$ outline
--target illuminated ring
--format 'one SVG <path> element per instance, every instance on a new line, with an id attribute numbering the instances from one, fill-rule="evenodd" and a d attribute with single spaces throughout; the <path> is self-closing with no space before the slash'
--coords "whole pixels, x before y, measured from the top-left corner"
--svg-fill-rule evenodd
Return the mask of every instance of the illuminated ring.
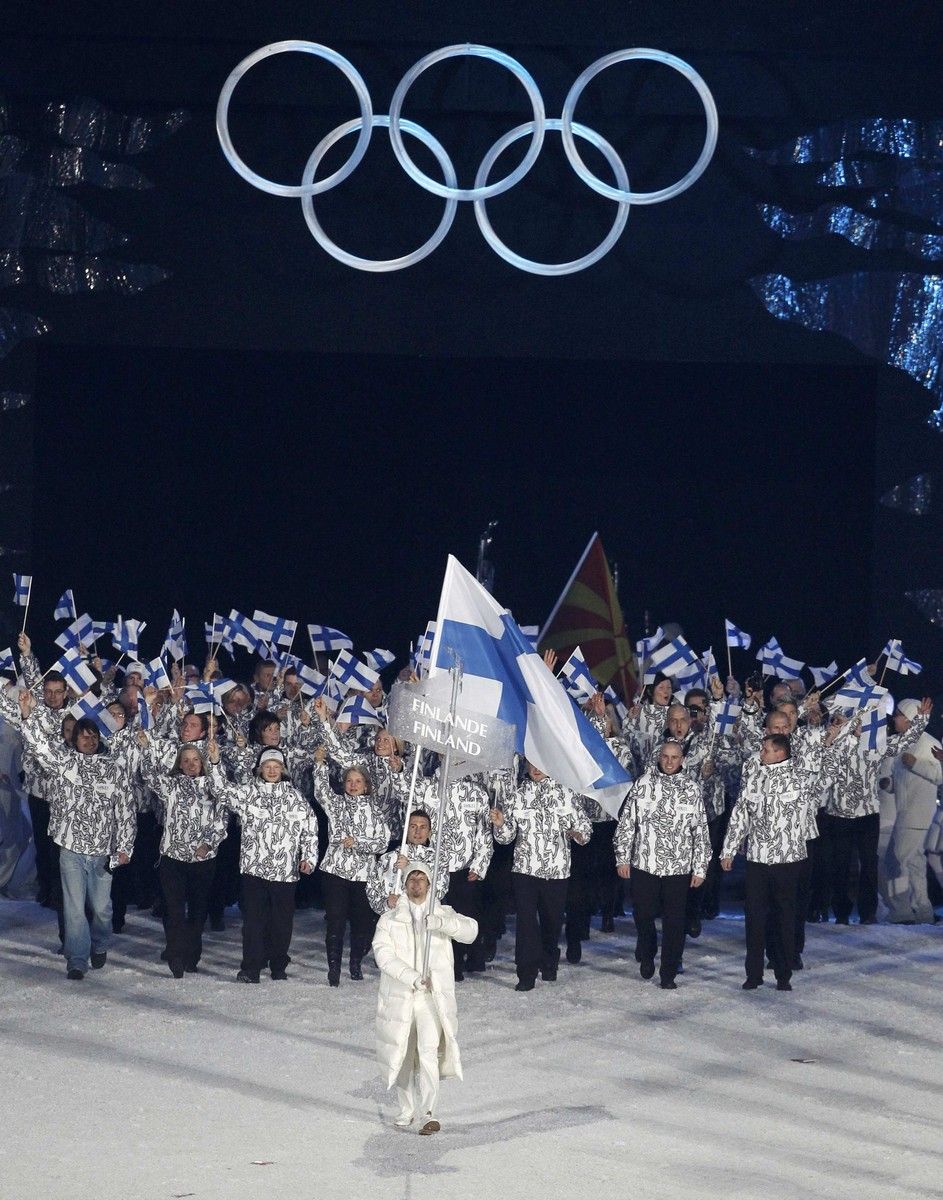
<path id="1" fill-rule="evenodd" d="M 371 137 L 372 102 L 365 82 L 354 66 L 344 57 L 329 47 L 308 41 L 288 40 L 262 47 L 241 61 L 228 76 L 219 97 L 216 115 L 217 134 L 224 154 L 231 165 L 246 181 L 261 190 L 278 196 L 297 197 L 322 193 L 339 184 L 353 172 L 365 154 Z M 287 52 L 300 52 L 312 54 L 333 64 L 344 74 L 354 88 L 360 108 L 362 132 L 349 158 L 335 173 L 316 183 L 298 186 L 280 184 L 257 174 L 248 167 L 235 150 L 228 128 L 228 113 L 231 97 L 239 81 L 250 68 L 263 59 Z"/>
<path id="2" fill-rule="evenodd" d="M 586 68 L 573 84 L 564 103 L 562 117 L 562 138 L 565 151 L 572 166 L 581 179 L 597 192 L 610 199 L 643 205 L 658 203 L 675 197 L 691 186 L 707 168 L 715 150 L 718 133 L 718 116 L 714 99 L 704 80 L 684 61 L 674 56 L 658 50 L 640 48 L 615 52 L 601 58 Z M 707 121 L 707 130 L 703 149 L 693 168 L 676 183 L 657 191 L 637 193 L 617 188 L 602 181 L 586 167 L 576 147 L 572 124 L 576 104 L 586 85 L 600 72 L 613 65 L 632 59 L 642 59 L 660 62 L 680 72 L 694 87 L 702 100 Z"/>
<path id="3" fill-rule="evenodd" d="M 606 255 L 621 236 L 629 216 L 630 202 L 619 201 L 615 221 L 605 239 L 592 251 L 580 258 L 568 262 L 553 264 L 542 263 L 522 257 L 509 249 L 496 235 L 486 212 L 486 201 L 479 200 L 474 203 L 475 216 L 485 240 L 498 255 L 514 267 L 537 275 L 552 276 L 576 273 L 593 265 Z M 595 131 L 575 123 L 572 128 L 575 133 L 589 142 L 602 152 L 611 165 L 620 188 L 628 192 L 630 185 L 624 164 L 614 148 Z M 527 122 L 508 132 L 494 144 L 483 159 L 476 177 L 476 187 L 486 181 L 491 167 L 506 147 L 531 131 L 533 123 Z M 546 130 L 562 132 L 563 120 L 546 120 Z"/>
<path id="4" fill-rule="evenodd" d="M 444 47 L 427 55 L 416 63 L 402 78 L 395 91 L 390 105 L 389 120 L 390 138 L 396 158 L 408 175 L 423 188 L 443 198 L 469 201 L 487 199 L 511 188 L 523 178 L 536 160 L 542 147 L 545 125 L 545 112 L 542 95 L 533 78 L 517 60 L 493 48 L 481 45 L 466 44 Z M 434 64 L 457 56 L 473 56 L 487 59 L 507 68 L 522 84 L 531 102 L 533 111 L 533 134 L 531 144 L 523 160 L 514 171 L 492 185 L 467 189 L 446 186 L 429 177 L 417 168 L 406 151 L 400 129 L 400 116 L 406 93 L 421 73 Z"/>
<path id="5" fill-rule="evenodd" d="M 302 207 L 305 219 L 314 238 L 323 249 L 339 261 L 350 267 L 371 272 L 384 272 L 398 270 L 414 265 L 433 252 L 447 235 L 453 222 L 458 205 L 457 199 L 449 197 L 441 221 L 432 236 L 420 247 L 406 255 L 391 260 L 373 260 L 356 256 L 342 249 L 329 239 L 315 216 L 313 196 L 305 193 L 302 197 Z M 419 139 L 435 154 L 442 168 L 447 182 L 454 187 L 457 180 L 455 169 L 447 153 L 434 136 L 421 126 L 409 120 L 402 120 L 402 129 Z M 328 149 L 343 137 L 361 126 L 360 119 L 354 119 L 339 126 L 325 137 L 314 149 L 304 169 L 303 183 L 308 186 L 312 181 L 318 166 Z M 390 117 L 373 115 L 370 122 L 374 128 L 390 128 Z"/>

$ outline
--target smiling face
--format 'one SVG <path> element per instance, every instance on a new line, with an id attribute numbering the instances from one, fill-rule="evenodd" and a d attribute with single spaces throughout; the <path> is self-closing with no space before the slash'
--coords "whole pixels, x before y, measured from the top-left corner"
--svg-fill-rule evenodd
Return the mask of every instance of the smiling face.
<path id="1" fill-rule="evenodd" d="M 418 871 L 413 871 L 408 876 L 405 882 L 405 890 L 407 895 L 410 900 L 417 904 L 423 903 L 429 891 L 429 881 L 424 872 Z"/>
<path id="2" fill-rule="evenodd" d="M 653 689 L 652 696 L 653 703 L 657 705 L 667 705 L 670 701 L 672 694 L 672 684 L 670 679 L 665 679 L 656 684 Z"/>
<path id="3" fill-rule="evenodd" d="M 99 750 L 100 738 L 97 729 L 91 729 L 83 726 L 75 734 L 75 749 L 80 753 L 86 755 L 93 755 Z"/>
<path id="4" fill-rule="evenodd" d="M 203 722 L 198 714 L 190 713 L 181 720 L 180 731 L 180 740 L 183 742 L 194 742 L 202 739 L 204 735 Z"/>
<path id="5" fill-rule="evenodd" d="M 196 778 L 202 776 L 204 772 L 203 763 L 201 756 L 195 749 L 188 749 L 181 752 L 178 761 L 178 766 L 181 774 L 189 778 Z"/>
<path id="6" fill-rule="evenodd" d="M 678 773 L 681 769 L 683 758 L 683 752 L 679 745 L 672 743 L 666 743 L 661 749 L 659 756 L 659 766 L 664 774 L 672 775 Z"/>
<path id="7" fill-rule="evenodd" d="M 282 779 L 283 773 L 283 767 L 280 761 L 273 759 L 262 763 L 259 770 L 260 776 L 263 781 L 269 783 L 277 783 Z"/>
<path id="8" fill-rule="evenodd" d="M 45 680 L 43 687 L 43 700 L 45 705 L 54 711 L 58 711 L 63 707 L 66 697 L 67 690 L 64 682 L 60 680 Z"/>
<path id="9" fill-rule="evenodd" d="M 423 813 L 413 813 L 410 817 L 407 830 L 407 843 L 413 845 L 428 845 L 431 832 L 431 825 L 429 817 Z"/>
<path id="10" fill-rule="evenodd" d="M 396 749 L 394 740 L 391 734 L 385 729 L 381 729 L 376 733 L 374 744 L 374 750 L 377 756 L 386 758 L 394 754 Z"/>
<path id="11" fill-rule="evenodd" d="M 344 780 L 344 789 L 346 794 L 350 796 L 360 796 L 366 794 L 368 790 L 368 781 L 362 772 L 356 768 L 351 768 L 345 773 Z"/>

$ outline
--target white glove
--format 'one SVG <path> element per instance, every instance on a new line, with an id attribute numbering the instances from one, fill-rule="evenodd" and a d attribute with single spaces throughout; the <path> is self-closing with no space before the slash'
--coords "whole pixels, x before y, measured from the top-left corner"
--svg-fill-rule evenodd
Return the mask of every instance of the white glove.
<path id="1" fill-rule="evenodd" d="M 435 931 L 441 930 L 445 927 L 446 919 L 441 915 L 437 913 L 432 913 L 427 919 L 426 925 L 428 930 Z"/>
<path id="2" fill-rule="evenodd" d="M 430 990 L 428 983 L 420 977 L 414 983 L 413 990 L 419 992 L 424 992 Z"/>

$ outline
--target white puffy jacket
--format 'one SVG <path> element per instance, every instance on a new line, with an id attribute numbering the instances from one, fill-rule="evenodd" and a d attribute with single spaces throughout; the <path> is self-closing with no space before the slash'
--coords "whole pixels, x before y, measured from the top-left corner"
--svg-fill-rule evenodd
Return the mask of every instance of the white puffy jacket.
<path id="1" fill-rule="evenodd" d="M 408 899 L 402 895 L 396 908 L 386 912 L 379 918 L 372 946 L 376 963 L 381 972 L 376 1022 L 376 1047 L 378 1059 L 389 1087 L 393 1086 L 405 1059 L 413 1017 L 415 986 L 420 980 L 423 945 L 417 943 Z M 435 913 L 445 919 L 443 928 L 432 932 L 429 967 L 433 998 L 443 1031 L 439 1047 L 439 1077 L 463 1077 L 457 1037 L 458 1025 L 454 986 L 454 964 L 451 939 L 470 945 L 478 934 L 476 920 L 459 914 L 448 905 L 436 905 Z"/>

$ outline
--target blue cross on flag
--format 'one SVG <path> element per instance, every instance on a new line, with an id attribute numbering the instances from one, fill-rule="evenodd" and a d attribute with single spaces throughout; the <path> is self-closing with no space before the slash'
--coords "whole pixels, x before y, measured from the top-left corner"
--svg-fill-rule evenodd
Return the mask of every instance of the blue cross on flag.
<path id="1" fill-rule="evenodd" d="M 729 648 L 746 649 L 750 648 L 752 641 L 751 635 L 741 629 L 728 619 L 725 619 L 725 625 L 726 643 Z"/>
<path id="2" fill-rule="evenodd" d="M 93 636 L 94 623 L 89 614 L 83 613 L 61 632 L 55 640 L 55 644 L 59 646 L 64 650 L 78 648 L 80 644 L 89 645 L 95 640 Z"/>
<path id="3" fill-rule="evenodd" d="M 838 666 L 837 662 L 833 660 L 831 664 L 825 667 L 818 668 L 810 665 L 808 669 L 812 674 L 814 682 L 816 688 L 821 688 L 830 680 L 834 678 L 838 672 Z"/>
<path id="4" fill-rule="evenodd" d="M 186 700 L 191 704 L 193 713 L 200 715 L 215 713 L 219 703 L 211 685 L 202 683 L 200 684 L 187 686 L 184 693 Z"/>
<path id="5" fill-rule="evenodd" d="M 885 717 L 878 708 L 872 708 L 862 717 L 859 735 L 859 744 L 861 749 L 883 755 L 887 747 L 887 722 Z"/>
<path id="6" fill-rule="evenodd" d="M 383 726 L 383 722 L 377 710 L 361 695 L 349 695 L 337 712 L 335 720 L 339 722 L 345 722 L 351 725 L 362 725 Z"/>
<path id="7" fill-rule="evenodd" d="M 589 668 L 582 654 L 580 647 L 577 647 L 563 665 L 560 671 L 560 676 L 567 690 L 579 705 L 589 701 L 600 689 Z"/>
<path id="8" fill-rule="evenodd" d="M 651 636 L 640 639 L 636 644 L 636 651 L 639 659 L 643 660 L 649 657 L 654 651 L 664 640 L 664 633 L 660 625 Z"/>
<path id="9" fill-rule="evenodd" d="M 715 711 L 715 726 L 717 734 L 722 737 L 733 736 L 734 731 L 741 714 L 742 706 L 731 698 L 728 698 L 719 709 Z"/>
<path id="10" fill-rule="evenodd" d="M 9 648 L 0 651 L 0 672 L 12 672 L 15 676 L 16 670 L 12 650 Z"/>
<path id="11" fill-rule="evenodd" d="M 373 650 L 364 652 L 363 657 L 367 665 L 378 673 L 395 662 L 396 655 L 392 652 L 381 648 L 376 648 Z"/>
<path id="12" fill-rule="evenodd" d="M 76 647 L 70 647 L 53 666 L 53 670 L 59 671 L 74 690 L 83 693 L 95 685 L 98 681 L 97 676 Z"/>
<path id="13" fill-rule="evenodd" d="M 318 694 L 326 682 L 326 677 L 314 668 L 302 663 L 296 667 L 299 683 L 303 694 L 310 696 Z"/>
<path id="14" fill-rule="evenodd" d="M 447 670 L 459 659 L 463 670 L 460 706 L 480 714 L 493 715 L 516 726 L 516 751 L 562 785 L 597 802 L 615 818 L 632 781 L 604 740 L 559 683 L 511 617 L 451 554 L 447 563 L 431 655 L 430 676 Z"/>
<path id="15" fill-rule="evenodd" d="M 313 653 L 325 653 L 335 650 L 351 650 L 353 646 L 353 640 L 341 631 L 325 625 L 309 624 L 307 627 Z"/>
<path id="16" fill-rule="evenodd" d="M 347 649 L 342 649 L 338 653 L 330 672 L 331 677 L 336 678 L 339 684 L 352 688 L 369 691 L 379 678 L 379 674 L 359 661 Z"/>
<path id="17" fill-rule="evenodd" d="M 58 600 L 54 613 L 54 620 L 75 620 L 77 616 L 73 594 L 71 589 L 67 589 Z"/>
<path id="18" fill-rule="evenodd" d="M 117 732 L 118 727 L 117 723 L 108 711 L 106 702 L 89 691 L 79 697 L 68 711 L 75 719 L 90 718 L 95 721 L 102 734 L 107 737 Z"/>
<path id="19" fill-rule="evenodd" d="M 158 657 L 146 664 L 144 681 L 147 686 L 153 686 L 160 690 L 169 689 L 172 685 L 161 657 Z"/>
<path id="20" fill-rule="evenodd" d="M 146 622 L 132 619 L 124 620 L 119 614 L 113 635 L 112 643 L 116 651 L 120 654 L 137 655 L 140 635 L 146 627 Z"/>
<path id="21" fill-rule="evenodd" d="M 904 653 L 901 641 L 893 638 L 887 644 L 882 652 L 886 659 L 886 668 L 897 672 L 902 675 L 918 674 L 923 670 L 922 665 L 908 658 Z"/>
<path id="22" fill-rule="evenodd" d="M 297 622 L 273 616 L 260 610 L 255 610 L 252 619 L 259 629 L 264 641 L 284 649 L 290 649 L 292 645 L 297 629 Z"/>
<path id="23" fill-rule="evenodd" d="M 258 650 L 260 644 L 266 641 L 261 630 L 252 619 L 232 608 L 228 617 L 229 634 L 233 643 L 242 646 L 251 653 Z"/>
<path id="24" fill-rule="evenodd" d="M 644 682 L 653 682 L 658 671 L 671 678 L 682 674 L 686 669 L 697 665 L 700 671 L 700 664 L 696 653 L 681 635 L 679 635 L 655 650 L 650 656 Z"/>
<path id="25" fill-rule="evenodd" d="M 15 605 L 22 607 L 28 607 L 32 581 L 32 577 L 28 575 L 13 573 L 14 589 L 14 595 L 13 600 Z"/>

